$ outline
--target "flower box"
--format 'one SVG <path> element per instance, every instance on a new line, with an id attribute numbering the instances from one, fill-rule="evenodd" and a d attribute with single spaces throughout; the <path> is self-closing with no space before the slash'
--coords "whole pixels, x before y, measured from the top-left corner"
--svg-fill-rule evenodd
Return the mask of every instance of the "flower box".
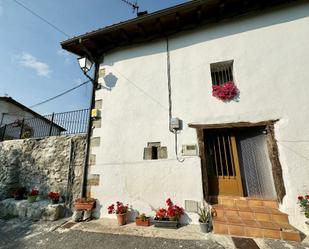
<path id="1" fill-rule="evenodd" d="M 75 209 L 78 210 L 84 210 L 91 211 L 94 207 L 95 203 L 95 199 L 89 198 L 90 199 L 86 199 L 80 198 L 82 199 L 76 199 L 74 205 Z"/>
<path id="2" fill-rule="evenodd" d="M 166 228 L 175 229 L 179 228 L 180 224 L 179 221 L 175 221 L 159 220 L 154 220 L 154 226 L 157 227 Z"/>
<path id="3" fill-rule="evenodd" d="M 148 218 L 145 220 L 140 219 L 142 218 L 136 218 L 135 221 L 136 225 L 139 226 L 150 226 L 150 219 Z"/>

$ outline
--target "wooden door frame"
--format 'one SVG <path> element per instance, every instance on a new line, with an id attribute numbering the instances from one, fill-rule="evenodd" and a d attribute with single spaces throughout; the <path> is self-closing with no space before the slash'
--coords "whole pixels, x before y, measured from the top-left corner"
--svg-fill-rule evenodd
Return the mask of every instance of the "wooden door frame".
<path id="1" fill-rule="evenodd" d="M 269 158 L 271 163 L 274 182 L 277 196 L 277 200 L 282 203 L 283 198 L 286 194 L 282 173 L 282 169 L 281 164 L 279 158 L 279 154 L 278 147 L 276 142 L 274 128 L 274 124 L 279 120 L 270 120 L 256 123 L 246 122 L 229 123 L 219 124 L 189 124 L 188 127 L 197 129 L 196 130 L 199 149 L 199 154 L 201 161 L 201 170 L 203 185 L 203 191 L 205 200 L 208 200 L 209 196 L 208 175 L 206 161 L 205 149 L 204 138 L 204 129 L 215 129 L 238 128 L 264 127 L 267 132 L 267 143 Z"/>

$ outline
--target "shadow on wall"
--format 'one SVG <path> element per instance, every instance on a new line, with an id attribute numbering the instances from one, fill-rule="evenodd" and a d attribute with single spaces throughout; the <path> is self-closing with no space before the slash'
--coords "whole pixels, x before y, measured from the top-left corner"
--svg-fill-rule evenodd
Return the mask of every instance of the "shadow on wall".
<path id="1" fill-rule="evenodd" d="M 209 25 L 202 26 L 194 30 L 182 32 L 171 37 L 170 50 L 172 51 L 178 49 L 188 47 L 197 44 L 230 36 L 271 26 L 285 23 L 297 20 L 302 18 L 309 17 L 309 4 L 305 1 L 301 1 L 297 3 L 293 2 L 291 5 L 287 5 L 279 8 L 275 11 L 268 10 L 264 10 L 255 14 L 251 14 L 247 16 L 237 17 Z M 112 51 L 113 57 L 108 59 L 105 64 L 111 66 L 116 62 L 134 58 L 141 57 L 153 54 L 166 53 L 166 45 L 162 44 L 162 40 L 157 39 L 151 43 L 151 48 L 145 45 L 146 44 L 127 46 L 128 50 L 126 53 L 123 48 L 116 49 Z M 177 40 L 177 43 L 173 42 L 173 37 L 177 38 L 178 36 L 182 36 L 182 40 Z M 134 46 L 134 48 L 138 47 L 133 54 L 130 48 Z M 182 35 L 187 34 L 187 37 Z"/>
<path id="2" fill-rule="evenodd" d="M 110 73 L 108 74 L 104 77 L 105 86 L 103 86 L 103 88 L 109 91 L 110 91 L 116 86 L 118 79 L 119 78 L 112 73 Z"/>

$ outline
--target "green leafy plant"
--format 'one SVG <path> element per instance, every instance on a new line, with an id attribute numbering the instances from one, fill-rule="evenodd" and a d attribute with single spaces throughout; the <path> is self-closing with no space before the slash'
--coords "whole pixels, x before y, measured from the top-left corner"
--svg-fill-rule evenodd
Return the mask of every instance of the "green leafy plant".
<path id="1" fill-rule="evenodd" d="M 208 205 L 204 205 L 201 209 L 201 207 L 198 208 L 199 222 L 204 223 L 209 223 L 211 219 L 211 207 Z"/>
<path id="2" fill-rule="evenodd" d="M 145 213 L 143 213 L 139 215 L 138 217 L 141 221 L 145 221 L 150 218 L 146 216 Z"/>
<path id="3" fill-rule="evenodd" d="M 304 213 L 306 218 L 309 218 L 309 195 L 304 195 L 306 196 L 298 196 L 298 202 Z"/>

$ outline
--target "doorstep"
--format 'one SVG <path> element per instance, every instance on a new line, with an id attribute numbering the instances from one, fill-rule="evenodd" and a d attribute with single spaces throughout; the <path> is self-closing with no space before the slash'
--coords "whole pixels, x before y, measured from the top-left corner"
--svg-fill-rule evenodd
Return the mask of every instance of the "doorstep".
<path id="1" fill-rule="evenodd" d="M 214 233 L 231 235 L 261 238 L 268 238 L 294 241 L 301 242 L 301 234 L 299 231 L 289 224 L 288 215 L 281 212 L 278 208 L 278 202 L 274 200 L 251 198 L 245 197 L 223 196 L 210 197 L 210 202 L 215 203 L 211 206 L 214 208 L 216 215 L 213 219 Z"/>

